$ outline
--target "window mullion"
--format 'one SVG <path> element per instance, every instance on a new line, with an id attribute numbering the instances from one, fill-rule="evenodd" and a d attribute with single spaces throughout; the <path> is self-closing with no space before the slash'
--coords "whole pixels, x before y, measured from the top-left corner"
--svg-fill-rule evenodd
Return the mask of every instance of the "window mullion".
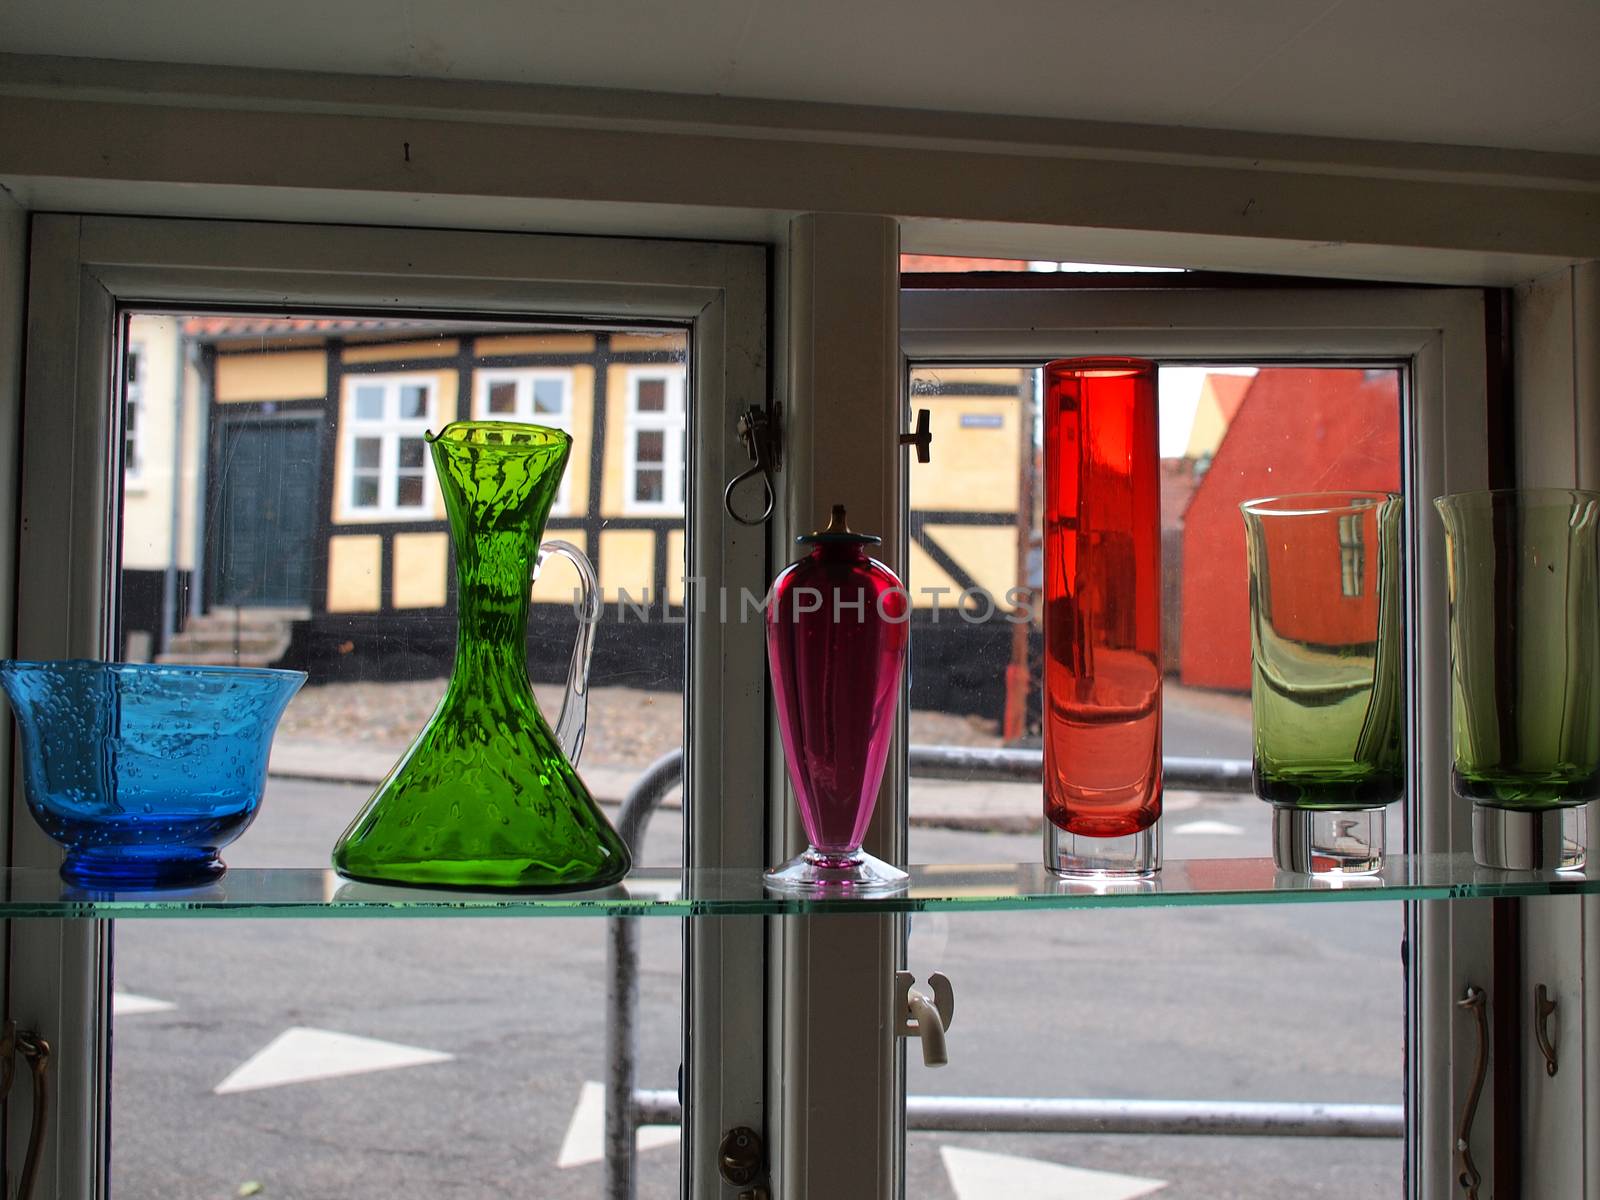
<path id="1" fill-rule="evenodd" d="M 899 347 L 898 228 L 889 218 L 808 214 L 791 225 L 789 303 L 790 390 L 785 409 L 785 533 L 794 534 L 825 525 L 830 504 L 844 503 L 853 527 L 882 535 L 878 554 L 903 574 L 905 558 L 902 376 Z M 902 1194 L 903 1052 L 894 1011 L 894 976 L 903 961 L 903 920 L 891 915 L 862 915 L 828 920 L 786 920 L 773 922 L 774 954 L 772 1087 L 779 1109 L 771 1152 L 780 1197 L 830 1196 L 830 1200 L 877 1200 Z M 905 863 L 905 707 L 902 701 L 884 783 L 865 846 L 887 862 Z M 784 799 L 775 811 L 768 862 L 783 862 L 803 847 L 792 803 Z M 792 538 L 784 538 L 777 567 L 793 559 Z"/>
<path id="2" fill-rule="evenodd" d="M 1600 1075 L 1595 1048 L 1600 1041 L 1600 989 L 1585 988 L 1600 968 L 1600 899 L 1546 898 L 1523 900 L 1521 962 L 1524 994 L 1519 998 L 1524 1029 L 1521 1084 L 1524 1107 L 1518 1127 L 1523 1140 L 1521 1195 L 1600 1198 Z M 1513 311 L 1518 485 L 1600 488 L 1600 432 L 1593 419 L 1600 397 L 1600 273 L 1593 265 L 1555 273 L 1516 290 Z M 1557 1007 L 1549 1025 L 1557 1053 L 1557 1073 L 1550 1075 L 1534 1040 L 1535 988 L 1542 986 Z M 1587 838 L 1590 863 L 1600 850 L 1600 806 L 1589 805 Z"/>

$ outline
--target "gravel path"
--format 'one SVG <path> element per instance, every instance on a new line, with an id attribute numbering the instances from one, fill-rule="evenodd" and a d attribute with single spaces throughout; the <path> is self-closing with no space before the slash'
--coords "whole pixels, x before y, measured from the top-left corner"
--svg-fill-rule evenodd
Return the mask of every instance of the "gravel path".
<path id="1" fill-rule="evenodd" d="M 403 749 L 424 726 L 444 692 L 445 679 L 392 683 L 339 683 L 305 687 L 292 701 L 279 726 L 280 737 L 347 741 L 367 746 Z M 591 689 L 588 731 L 584 749 L 584 762 L 608 765 L 642 766 L 682 743 L 682 695 L 617 687 Z M 914 711 L 911 718 L 912 742 L 962 746 L 999 746 L 993 722 L 943 713 Z M 534 685 L 540 707 L 553 723 L 560 709 L 561 689 L 556 685 Z"/>

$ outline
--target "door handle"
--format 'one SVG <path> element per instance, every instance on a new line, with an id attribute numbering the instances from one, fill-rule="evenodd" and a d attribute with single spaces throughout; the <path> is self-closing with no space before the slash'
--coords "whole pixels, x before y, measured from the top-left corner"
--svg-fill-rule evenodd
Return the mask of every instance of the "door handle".
<path id="1" fill-rule="evenodd" d="M 1476 1019 L 1477 1053 L 1473 1077 L 1458 1125 L 1456 1147 L 1459 1166 L 1458 1181 L 1468 1200 L 1479 1200 L 1478 1190 L 1483 1179 L 1471 1155 L 1470 1138 L 1489 1064 L 1490 1042 L 1487 1012 L 1487 993 L 1482 989 L 1469 984 L 1462 999 L 1456 1001 L 1456 1007 L 1472 1012 Z"/>

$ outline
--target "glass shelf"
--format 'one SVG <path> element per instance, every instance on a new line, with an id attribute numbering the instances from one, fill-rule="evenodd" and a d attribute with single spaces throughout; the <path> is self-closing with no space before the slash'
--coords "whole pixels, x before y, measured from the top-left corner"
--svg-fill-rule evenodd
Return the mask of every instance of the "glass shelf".
<path id="1" fill-rule="evenodd" d="M 4 871 L 0 918 L 102 919 L 107 918 L 308 917 L 494 917 L 820 915 L 933 911 L 977 911 L 1462 899 L 1600 893 L 1600 866 L 1581 872 L 1506 872 L 1477 867 L 1468 856 L 1391 856 L 1382 875 L 1343 880 L 1278 872 L 1269 859 L 1201 859 L 1169 861 L 1156 881 L 1093 883 L 1057 880 L 1037 864 L 914 865 L 906 894 L 864 899 L 794 899 L 765 895 L 758 870 L 684 872 L 673 867 L 636 870 L 623 884 L 602 890 L 551 895 L 430 890 L 372 885 L 344 879 L 328 869 L 233 869 L 214 884 L 187 890 L 91 891 L 67 885 L 52 871 L 41 869 Z"/>

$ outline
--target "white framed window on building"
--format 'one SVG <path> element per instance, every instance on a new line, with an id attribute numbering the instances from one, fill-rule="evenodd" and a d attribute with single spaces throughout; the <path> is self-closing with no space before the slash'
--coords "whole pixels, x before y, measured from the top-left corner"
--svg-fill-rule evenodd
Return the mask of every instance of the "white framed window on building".
<path id="1" fill-rule="evenodd" d="M 695 472 L 675 485 L 695 489 L 680 530 L 644 531 L 677 542 L 683 572 L 736 595 L 766 588 L 766 538 L 739 536 L 721 516 L 724 481 L 743 468 L 725 436 L 736 415 L 764 401 L 769 381 L 768 257 L 763 247 L 422 230 L 371 230 L 374 242 L 349 259 L 350 230 L 251 221 L 217 236 L 217 223 L 40 215 L 32 220 L 32 341 L 25 403 L 26 487 L 9 499 L 8 523 L 18 525 L 16 653 L 36 657 L 113 657 L 123 618 L 110 554 L 124 532 L 115 479 L 104 469 L 118 452 L 115 318 L 124 301 L 184 314 L 195 297 L 248 314 L 292 275 L 298 305 L 336 303 L 400 323 L 442 325 L 456 319 L 581 323 L 599 312 L 673 329 L 694 352 Z M 400 591 L 422 592 L 447 565 L 442 506 L 423 435 L 473 406 L 455 391 L 456 365 L 433 369 L 348 367 L 318 417 L 332 416 L 333 518 L 352 522 L 327 540 L 327 577 L 374 604 L 329 611 L 329 619 L 386 656 L 445 618 L 437 606 L 385 605 Z M 682 746 L 683 834 L 662 843 L 689 870 L 760 870 L 768 855 L 767 811 L 783 798 L 768 791 L 766 675 L 760 622 L 727 623 L 688 605 L 684 621 L 655 654 L 710 664 L 684 673 L 684 716 L 669 736 Z M 669 933 L 682 961 L 682 1041 L 663 1044 L 662 1083 L 669 1062 L 682 1068 L 682 1196 L 713 1196 L 724 1188 L 714 1156 L 725 1129 L 763 1124 L 766 1058 L 741 1051 L 767 1042 L 766 1004 L 723 1005 L 722 996 L 762 997 L 769 973 L 765 922 L 707 922 Z M 104 1196 L 111 1186 L 111 922 L 36 922 L 12 939 L 14 962 L 52 961 L 51 970 L 11 969 L 10 983 L 47 989 L 43 998 L 18 992 L 17 1011 L 49 1013 L 51 1107 L 39 1176 L 41 1195 Z M 298 477 L 267 465 L 234 468 L 239 506 L 259 512 L 252 543 L 225 556 L 210 538 L 211 568 L 273 553 L 279 481 Z M 56 869 L 60 853 L 41 835 L 6 846 L 7 865 Z M 300 355 L 306 391 L 320 396 L 321 353 Z M 681 431 L 687 382 L 668 385 Z M 618 434 L 625 427 L 622 367 L 615 378 Z M 379 530 L 371 523 L 402 519 L 426 528 Z M 84 377 L 75 356 L 46 349 L 81 345 Z M 88 440 L 105 455 L 101 464 L 80 453 Z M 118 263 L 145 263 L 107 284 Z M 0 302 L 0 327 L 18 314 Z M 19 788 L 12 817 L 25 821 Z M 250 412 L 256 425 L 280 415 Z"/>
<path id="2" fill-rule="evenodd" d="M 137 484 L 142 480 L 144 464 L 143 434 L 145 421 L 144 386 L 146 355 L 142 344 L 132 343 L 126 353 L 123 386 L 123 470 L 126 483 Z"/>
<path id="3" fill-rule="evenodd" d="M 569 370 L 557 368 L 492 368 L 478 370 L 474 376 L 473 416 L 479 420 L 514 420 L 573 432 L 573 377 Z M 560 490 L 550 511 L 555 515 L 568 515 L 570 511 L 570 471 L 563 474 Z M 587 451 L 575 447 L 574 456 Z"/>
<path id="4" fill-rule="evenodd" d="M 681 368 L 641 367 L 627 372 L 626 477 L 625 511 L 632 513 L 682 514 L 684 505 L 684 447 L 685 431 L 684 380 Z"/>
<path id="5" fill-rule="evenodd" d="M 347 380 L 339 436 L 342 482 L 339 505 L 340 515 L 348 519 L 416 518 L 431 511 L 428 454 L 423 434 L 436 426 L 437 384 L 432 375 L 395 374 L 351 377 Z"/>

